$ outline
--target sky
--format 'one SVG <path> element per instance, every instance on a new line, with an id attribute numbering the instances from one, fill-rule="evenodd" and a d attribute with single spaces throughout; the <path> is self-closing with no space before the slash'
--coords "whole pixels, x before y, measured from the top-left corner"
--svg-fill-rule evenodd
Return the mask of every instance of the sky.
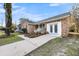
<path id="1" fill-rule="evenodd" d="M 12 6 L 12 19 L 13 23 L 19 24 L 20 20 L 18 19 L 22 18 L 26 18 L 32 21 L 35 21 L 36 22 L 50 17 L 64 13 L 70 11 L 72 7 L 72 4 L 64 3 L 60 4 L 62 3 L 13 3 Z M 0 3 L 0 25 L 5 26 L 5 11 L 3 7 L 3 3 Z"/>

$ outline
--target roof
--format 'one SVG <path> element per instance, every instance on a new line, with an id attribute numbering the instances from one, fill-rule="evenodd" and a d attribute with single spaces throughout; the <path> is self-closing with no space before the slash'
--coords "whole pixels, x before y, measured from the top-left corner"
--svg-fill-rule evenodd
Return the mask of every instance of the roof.
<path id="1" fill-rule="evenodd" d="M 23 21 L 23 22 L 27 21 L 29 23 L 34 23 L 34 22 L 28 19 L 24 18 L 20 18 L 21 22 Z"/>
<path id="2" fill-rule="evenodd" d="M 29 23 L 33 25 L 38 24 L 49 22 L 54 21 L 61 20 L 63 18 L 70 16 L 70 12 L 65 12 L 67 13 L 64 13 L 51 17 L 48 18 L 35 23 Z"/>
<path id="3" fill-rule="evenodd" d="M 67 13 L 63 13 L 52 17 L 50 17 L 46 19 L 44 19 L 38 22 L 29 23 L 29 24 L 34 25 L 44 23 L 54 21 L 61 20 L 62 18 L 70 16 L 70 12 L 65 12 Z"/>
<path id="4" fill-rule="evenodd" d="M 43 21 L 52 20 L 50 19 L 54 20 L 57 20 L 57 17 L 59 19 L 61 17 L 65 16 L 70 15 L 70 12 L 66 12 L 66 13 L 61 14 L 48 18 L 41 21 L 41 22 Z"/>
<path id="5" fill-rule="evenodd" d="M 60 20 L 63 18 L 70 16 L 70 12 L 66 12 L 52 17 L 50 17 L 46 19 L 40 20 L 42 21 L 34 22 L 33 21 L 23 18 L 21 18 L 21 20 L 25 20 L 26 21 L 31 25 L 35 25 L 48 22 Z"/>

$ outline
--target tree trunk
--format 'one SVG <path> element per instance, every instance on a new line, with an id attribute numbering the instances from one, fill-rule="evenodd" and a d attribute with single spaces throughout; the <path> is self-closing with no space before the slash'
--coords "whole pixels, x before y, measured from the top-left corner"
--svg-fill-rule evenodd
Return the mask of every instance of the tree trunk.
<path id="1" fill-rule="evenodd" d="M 12 9 L 11 11 L 12 7 L 11 3 L 4 3 L 5 13 L 5 19 L 6 27 L 5 32 L 7 36 L 10 36 L 10 32 L 12 23 Z"/>

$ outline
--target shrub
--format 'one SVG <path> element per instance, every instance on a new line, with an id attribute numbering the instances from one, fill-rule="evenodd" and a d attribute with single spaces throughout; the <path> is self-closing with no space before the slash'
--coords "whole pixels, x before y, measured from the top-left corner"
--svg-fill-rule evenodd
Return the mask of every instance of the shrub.
<path id="1" fill-rule="evenodd" d="M 15 33 L 16 27 L 16 25 L 14 24 L 12 24 L 11 29 L 12 34 L 14 31 Z"/>
<path id="2" fill-rule="evenodd" d="M 0 28 L 0 30 L 5 31 L 5 28 L 1 27 L 3 28 Z"/>
<path id="3" fill-rule="evenodd" d="M 72 32 L 76 31 L 75 30 L 75 25 L 73 25 L 71 26 L 69 31 Z"/>
<path id="4" fill-rule="evenodd" d="M 25 28 L 22 29 L 23 33 L 27 33 L 27 29 Z"/>

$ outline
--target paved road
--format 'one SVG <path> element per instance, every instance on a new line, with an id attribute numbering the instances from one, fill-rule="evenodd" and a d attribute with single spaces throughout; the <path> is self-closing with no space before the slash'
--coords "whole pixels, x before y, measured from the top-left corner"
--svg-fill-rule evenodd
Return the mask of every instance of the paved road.
<path id="1" fill-rule="evenodd" d="M 22 39 L 26 39 L 25 40 L 17 42 L 11 44 L 3 45 L 5 46 L 0 46 L 0 56 L 22 56 L 27 54 L 39 47 L 44 44 L 50 40 L 54 38 L 56 38 L 56 37 L 49 34 L 45 34 L 47 35 L 43 35 L 41 36 L 36 38 L 32 38 L 24 37 L 24 35 L 19 35 L 19 37 L 24 38 Z"/>

